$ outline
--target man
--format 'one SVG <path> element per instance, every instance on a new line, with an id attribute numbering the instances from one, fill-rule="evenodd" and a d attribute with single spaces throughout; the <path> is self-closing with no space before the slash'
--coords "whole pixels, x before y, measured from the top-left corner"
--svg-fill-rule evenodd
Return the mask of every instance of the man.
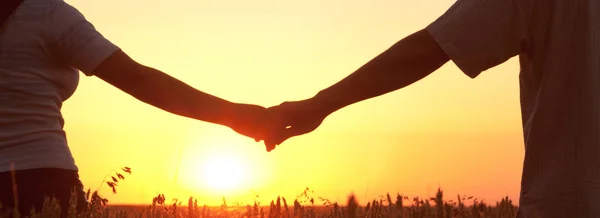
<path id="1" fill-rule="evenodd" d="M 600 0 L 458 0 L 445 14 L 427 27 L 403 39 L 338 83 L 320 92 L 311 99 L 294 102 L 286 102 L 270 109 L 272 114 L 278 117 L 274 130 L 264 142 L 269 150 L 291 137 L 314 131 L 328 115 L 344 107 L 360 101 L 382 95 L 409 85 L 425 77 L 451 60 L 468 76 L 475 78 L 483 71 L 500 64 L 519 54 L 521 67 L 520 79 L 522 116 L 525 145 L 525 156 L 518 217 L 600 217 L 600 15 Z"/>

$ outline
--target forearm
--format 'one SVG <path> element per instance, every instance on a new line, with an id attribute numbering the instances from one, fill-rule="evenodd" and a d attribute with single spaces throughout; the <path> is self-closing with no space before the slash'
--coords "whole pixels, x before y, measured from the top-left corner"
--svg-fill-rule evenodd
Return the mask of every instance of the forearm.
<path id="1" fill-rule="evenodd" d="M 235 103 L 227 101 L 200 91 L 164 73 L 150 67 L 140 66 L 140 79 L 135 86 L 130 86 L 126 92 L 139 100 L 169 112 L 186 117 L 213 123 L 227 125 L 226 121 Z"/>
<path id="2" fill-rule="evenodd" d="M 227 121 L 233 113 L 232 111 L 236 104 L 202 92 L 158 70 L 139 64 L 131 59 L 123 51 L 119 51 L 106 59 L 97 69 L 97 76 L 109 83 L 139 100 L 169 112 L 182 116 L 217 124 L 228 125 Z"/>
<path id="3" fill-rule="evenodd" d="M 331 113 L 344 107 L 361 101 L 388 93 L 407 86 L 425 77 L 440 67 L 449 60 L 448 58 L 438 46 L 428 32 L 422 30 L 400 41 L 361 67 L 352 74 L 330 87 L 319 92 L 313 99 L 323 106 L 326 113 Z"/>

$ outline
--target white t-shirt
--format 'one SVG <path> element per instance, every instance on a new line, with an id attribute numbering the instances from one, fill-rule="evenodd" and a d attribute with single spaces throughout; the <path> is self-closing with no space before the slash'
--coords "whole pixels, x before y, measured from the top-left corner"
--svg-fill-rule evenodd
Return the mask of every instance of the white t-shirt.
<path id="1" fill-rule="evenodd" d="M 117 50 L 116 46 L 103 37 L 84 17 L 79 11 L 61 0 L 25 0 L 7 20 L 0 34 L 0 172 L 9 171 L 12 162 L 15 170 L 42 168 L 56 168 L 78 170 L 68 147 L 63 126 L 64 122 L 60 111 L 63 101 L 67 100 L 75 91 L 79 80 L 79 70 L 89 76 L 102 61 Z"/>
<path id="2" fill-rule="evenodd" d="M 521 68 L 520 77 L 521 104 L 525 146 L 525 156 L 521 188 L 519 217 L 555 217 L 565 218 L 600 217 L 600 10 L 600 1 L 594 0 L 458 0 L 447 12 L 427 28 L 455 64 L 470 77 L 475 78 L 483 71 L 502 63 L 514 56 L 519 55 Z"/>

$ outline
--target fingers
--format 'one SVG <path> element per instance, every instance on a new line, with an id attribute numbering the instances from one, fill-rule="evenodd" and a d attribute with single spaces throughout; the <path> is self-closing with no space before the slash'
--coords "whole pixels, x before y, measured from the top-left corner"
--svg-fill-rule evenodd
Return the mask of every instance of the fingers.
<path id="1" fill-rule="evenodd" d="M 287 118 L 285 116 L 285 108 L 288 103 L 284 102 L 282 104 L 268 108 L 270 123 L 266 126 L 267 128 L 262 132 L 265 133 L 263 138 L 264 142 L 267 152 L 272 151 L 279 143 L 275 143 L 279 137 L 280 131 L 283 125 L 287 122 Z"/>
<path id="2" fill-rule="evenodd" d="M 270 115 L 271 122 L 268 129 L 265 132 L 264 143 L 267 151 L 270 151 L 288 139 L 292 137 L 304 134 L 308 132 L 305 124 L 306 120 L 300 117 L 306 117 L 301 114 L 302 110 L 302 106 L 301 102 L 285 102 L 280 105 L 268 108 Z"/>
<path id="3" fill-rule="evenodd" d="M 301 135 L 306 133 L 307 131 L 302 128 L 296 127 L 292 127 L 290 128 L 283 128 L 274 138 L 274 143 L 275 145 L 279 145 L 288 139 L 295 136 Z"/>
<path id="4" fill-rule="evenodd" d="M 281 128 L 280 120 L 275 120 L 275 121 L 271 123 L 265 132 L 264 143 L 267 150 L 267 152 L 269 152 L 276 148 L 276 146 L 280 144 L 281 143 L 277 143 L 278 139 L 280 138 L 280 134 Z"/>
<path id="5" fill-rule="evenodd" d="M 285 113 L 281 110 L 280 106 L 286 104 L 284 103 L 279 106 L 272 107 L 267 109 L 269 114 L 268 117 L 268 122 L 263 125 L 261 130 L 262 134 L 262 138 L 267 152 L 269 152 L 276 148 L 279 143 L 274 143 L 280 129 L 283 124 L 287 121 L 285 117 Z"/>
<path id="6" fill-rule="evenodd" d="M 287 128 L 282 126 L 278 126 L 280 127 L 271 132 L 269 137 L 265 138 L 264 143 L 266 147 L 268 152 L 269 152 L 290 138 L 307 133 L 308 132 L 306 129 L 295 127 Z"/>
<path id="7" fill-rule="evenodd" d="M 270 143 L 266 141 L 264 142 L 265 146 L 267 152 L 272 152 L 270 151 L 274 150 L 277 145 L 273 143 Z"/>
<path id="8" fill-rule="evenodd" d="M 254 138 L 255 142 L 259 142 L 262 140 L 264 140 L 267 135 L 268 130 L 272 124 L 272 114 L 270 113 L 269 112 L 267 108 L 261 107 L 261 113 L 259 113 L 258 117 L 255 121 L 253 127 L 253 132 L 251 138 Z"/>

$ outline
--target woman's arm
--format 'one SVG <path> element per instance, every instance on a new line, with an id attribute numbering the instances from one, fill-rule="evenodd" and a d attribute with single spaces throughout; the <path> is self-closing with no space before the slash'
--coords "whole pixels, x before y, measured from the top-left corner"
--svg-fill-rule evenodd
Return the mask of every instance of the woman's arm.
<path id="1" fill-rule="evenodd" d="M 229 126 L 237 132 L 251 137 L 256 139 L 257 141 L 262 138 L 260 128 L 263 123 L 267 121 L 267 110 L 263 107 L 259 106 L 233 103 L 198 90 L 158 70 L 143 65 L 136 62 L 121 50 L 117 51 L 104 60 L 96 69 L 93 74 L 98 77 L 123 91 L 144 102 L 169 112 L 186 117 L 222 125 Z"/>

